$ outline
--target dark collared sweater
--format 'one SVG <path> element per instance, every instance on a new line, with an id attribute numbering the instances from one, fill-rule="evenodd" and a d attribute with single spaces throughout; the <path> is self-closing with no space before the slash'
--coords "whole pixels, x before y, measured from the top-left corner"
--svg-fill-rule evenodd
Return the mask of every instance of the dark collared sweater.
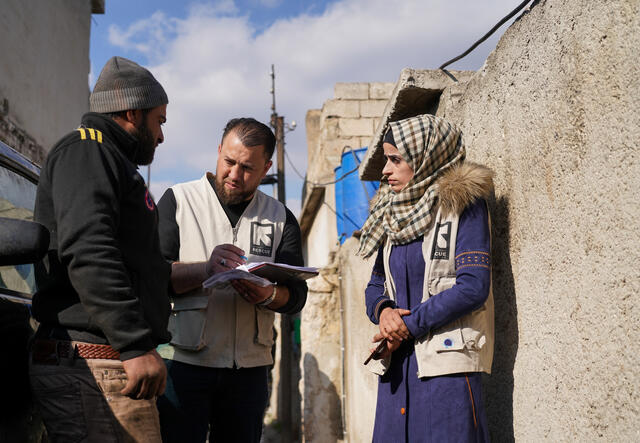
<path id="1" fill-rule="evenodd" d="M 70 133 L 57 143 L 49 153 L 41 173 L 36 199 L 35 220 L 45 225 L 51 232 L 51 242 L 47 258 L 36 269 L 37 292 L 34 297 L 33 312 L 44 331 L 54 330 L 57 337 L 68 335 L 71 339 L 110 344 L 121 353 L 122 360 L 136 357 L 171 339 L 167 327 L 170 308 L 167 291 L 171 268 L 160 252 L 158 233 L 158 211 L 141 175 L 132 160 L 138 147 L 137 140 L 110 118 L 101 114 L 89 113 L 83 116 L 81 128 Z"/>

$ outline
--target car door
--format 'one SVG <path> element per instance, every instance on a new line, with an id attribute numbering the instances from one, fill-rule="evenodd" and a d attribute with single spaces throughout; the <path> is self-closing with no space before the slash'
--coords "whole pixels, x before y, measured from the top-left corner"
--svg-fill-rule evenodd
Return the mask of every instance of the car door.
<path id="1" fill-rule="evenodd" d="M 25 220 L 33 220 L 33 213 L 39 172 L 39 168 L 24 157 L 0 141 L 0 217 L 4 217 Z M 30 306 L 32 296 L 36 289 L 33 263 L 8 266 L 0 266 L 0 298 Z"/>
<path id="2" fill-rule="evenodd" d="M 0 347 L 2 354 L 0 358 L 0 378 L 6 382 L 0 401 L 0 441 L 23 441 L 36 442 L 47 441 L 43 425 L 32 403 L 28 375 L 28 344 L 36 325 L 30 314 L 31 300 L 36 288 L 33 264 L 0 266 Z M 0 217 L 32 221 L 39 173 L 39 168 L 23 156 L 0 141 Z"/>

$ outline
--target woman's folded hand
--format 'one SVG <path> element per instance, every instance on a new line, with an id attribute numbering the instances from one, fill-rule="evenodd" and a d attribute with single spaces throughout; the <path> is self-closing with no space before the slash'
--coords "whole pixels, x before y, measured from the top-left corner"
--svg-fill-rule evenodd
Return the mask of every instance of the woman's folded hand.
<path id="1" fill-rule="evenodd" d="M 411 335 L 402 318 L 403 316 L 410 315 L 412 311 L 404 309 L 387 307 L 380 313 L 379 320 L 380 336 L 390 342 L 400 342 L 409 338 Z"/>

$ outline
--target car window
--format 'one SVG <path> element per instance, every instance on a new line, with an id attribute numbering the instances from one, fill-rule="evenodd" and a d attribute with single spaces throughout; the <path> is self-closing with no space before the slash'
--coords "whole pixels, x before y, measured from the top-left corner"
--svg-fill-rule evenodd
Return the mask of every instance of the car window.
<path id="1" fill-rule="evenodd" d="M 36 184 L 13 171 L 0 166 L 0 217 L 4 217 L 28 220 L 33 220 L 33 211 L 35 202 L 36 190 Z M 35 282 L 33 264 L 10 266 L 0 267 L 0 288 L 4 288 L 29 294 L 35 293 Z"/>

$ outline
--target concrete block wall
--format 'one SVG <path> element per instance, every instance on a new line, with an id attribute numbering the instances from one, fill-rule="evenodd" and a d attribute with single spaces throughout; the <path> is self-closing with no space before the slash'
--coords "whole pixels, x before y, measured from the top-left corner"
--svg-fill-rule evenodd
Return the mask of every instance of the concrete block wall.
<path id="1" fill-rule="evenodd" d="M 325 101 L 321 109 L 308 111 L 306 118 L 307 128 L 308 160 L 307 179 L 310 182 L 322 183 L 334 180 L 334 168 L 340 164 L 342 153 L 346 145 L 356 149 L 367 146 L 372 137 L 395 85 L 391 83 L 373 82 L 375 83 L 336 83 L 334 90 L 334 97 Z M 320 238 L 324 239 L 323 244 L 319 245 L 314 242 L 312 248 L 306 247 L 308 243 L 303 240 L 305 246 L 305 258 L 309 266 L 324 266 L 328 264 L 328 247 L 335 247 L 337 240 L 337 233 L 335 229 L 335 215 L 330 208 L 335 208 L 335 199 L 333 186 L 329 185 L 326 191 L 322 209 L 313 214 L 306 214 L 304 201 L 301 217 L 314 217 L 310 237 L 315 239 Z M 307 182 L 304 194 L 309 195 L 313 184 Z"/>
<path id="2" fill-rule="evenodd" d="M 394 87 L 394 83 L 336 83 L 334 90 L 334 97 L 324 103 L 320 112 L 320 121 L 321 133 L 314 152 L 309 152 L 309 165 L 308 174 L 310 179 L 314 177 L 326 177 L 331 175 L 345 146 L 350 146 L 355 149 L 366 146 L 373 134 Z"/>
<path id="3" fill-rule="evenodd" d="M 345 403 L 342 398 L 347 389 L 342 376 L 345 363 L 341 351 L 345 344 L 344 332 L 340 313 L 343 309 L 337 268 L 342 259 L 334 255 L 338 245 L 335 212 L 335 191 L 333 185 L 327 185 L 325 189 L 321 206 L 313 211 L 307 211 L 309 200 L 305 199 L 301 213 L 301 225 L 311 225 L 307 232 L 303 233 L 303 249 L 307 265 L 323 268 L 320 276 L 308 281 L 309 293 L 307 304 L 301 314 L 301 357 L 302 376 L 299 390 L 302 394 L 303 435 L 306 442 L 330 442 L 343 441 L 343 415 L 361 416 L 352 411 L 343 410 Z M 366 146 L 372 136 L 394 87 L 394 83 L 336 83 L 334 91 L 334 97 L 326 101 L 320 110 L 310 110 L 307 114 L 308 165 L 307 180 L 315 182 L 329 182 L 334 180 L 334 168 L 339 165 L 344 147 L 349 146 L 355 149 Z M 372 420 L 366 413 L 372 409 L 368 405 L 362 419 L 353 423 L 364 423 L 363 427 L 369 428 Z M 311 196 L 310 184 L 304 194 Z M 347 434 L 346 441 L 358 441 L 351 439 Z M 359 396 L 356 390 L 352 396 Z"/>

